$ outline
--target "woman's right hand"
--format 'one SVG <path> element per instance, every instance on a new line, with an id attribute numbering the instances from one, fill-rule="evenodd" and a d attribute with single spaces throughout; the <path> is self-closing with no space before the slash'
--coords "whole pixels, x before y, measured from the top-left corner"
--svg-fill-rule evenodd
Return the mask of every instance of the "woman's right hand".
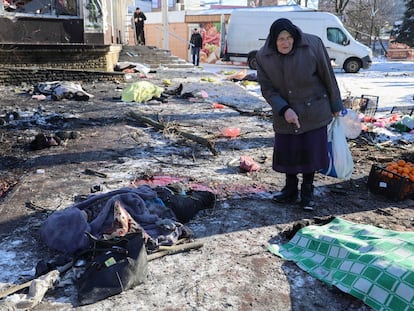
<path id="1" fill-rule="evenodd" d="M 285 117 L 286 122 L 293 124 L 298 128 L 300 128 L 300 125 L 298 117 L 296 113 L 293 109 L 289 108 L 285 111 L 284 115 L 284 119 Z"/>

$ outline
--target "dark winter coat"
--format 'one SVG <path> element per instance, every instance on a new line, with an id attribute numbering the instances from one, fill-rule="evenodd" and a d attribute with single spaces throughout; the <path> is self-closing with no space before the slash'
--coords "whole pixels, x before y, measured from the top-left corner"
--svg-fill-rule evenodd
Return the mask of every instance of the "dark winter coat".
<path id="1" fill-rule="evenodd" d="M 193 33 L 190 39 L 191 47 L 201 48 L 202 47 L 202 43 L 203 41 L 202 37 L 200 33 Z"/>
<path id="2" fill-rule="evenodd" d="M 136 188 L 127 187 L 105 193 L 92 195 L 85 200 L 75 204 L 63 210 L 56 211 L 48 217 L 40 230 L 40 235 L 44 242 L 51 248 L 70 254 L 83 250 L 89 247 L 91 241 L 84 232 L 88 232 L 99 239 L 103 238 L 104 232 L 109 228 L 114 221 L 114 210 L 115 202 L 119 202 L 136 222 L 140 225 L 149 236 L 157 241 L 166 241 L 172 239 L 178 240 L 180 235 L 176 229 L 183 229 L 182 225 L 176 222 L 176 217 L 173 211 L 158 200 L 157 193 L 147 185 L 143 185 Z M 96 214 L 93 219 L 87 219 L 87 210 Z"/>
<path id="3" fill-rule="evenodd" d="M 134 12 L 134 18 L 135 24 L 137 28 L 142 29 L 144 28 L 144 22 L 146 21 L 146 17 L 144 13 L 142 11 L 138 13 L 136 12 Z"/>
<path id="4" fill-rule="evenodd" d="M 293 49 L 289 54 L 283 55 L 278 52 L 276 46 L 276 40 L 281 30 L 270 32 L 265 44 L 257 53 L 257 77 L 260 84 L 262 93 L 267 102 L 271 105 L 273 113 L 273 127 L 276 134 L 298 134 L 326 126 L 332 119 L 332 113 L 343 110 L 343 106 L 339 90 L 327 52 L 320 38 L 313 35 L 304 33 L 297 27 L 291 24 L 294 28 L 289 31 L 295 39 Z M 287 123 L 283 115 L 287 105 L 293 109 L 298 116 L 301 127 L 298 129 L 292 124 Z"/>

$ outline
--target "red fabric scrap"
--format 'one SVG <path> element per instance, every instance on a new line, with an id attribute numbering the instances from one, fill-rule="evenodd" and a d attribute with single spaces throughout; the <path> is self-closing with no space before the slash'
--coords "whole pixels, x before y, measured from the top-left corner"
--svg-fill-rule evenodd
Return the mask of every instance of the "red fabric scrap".
<path id="1" fill-rule="evenodd" d="M 213 103 L 212 104 L 212 108 L 218 109 L 222 109 L 226 107 L 222 104 L 215 102 Z"/>
<path id="2" fill-rule="evenodd" d="M 241 156 L 240 159 L 240 168 L 244 171 L 248 172 L 252 172 L 260 170 L 260 165 L 255 162 L 251 157 L 247 156 Z"/>
<path id="3" fill-rule="evenodd" d="M 226 127 L 221 130 L 221 135 L 225 137 L 234 138 L 240 135 L 240 128 L 234 127 Z"/>

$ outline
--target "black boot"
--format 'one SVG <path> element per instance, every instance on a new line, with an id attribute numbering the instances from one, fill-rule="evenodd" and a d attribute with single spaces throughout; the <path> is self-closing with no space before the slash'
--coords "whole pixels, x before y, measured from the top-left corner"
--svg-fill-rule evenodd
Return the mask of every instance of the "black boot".
<path id="1" fill-rule="evenodd" d="M 286 184 L 284 188 L 273 196 L 273 200 L 279 203 L 289 203 L 296 202 L 298 195 L 298 179 L 296 175 L 287 175 L 286 178 Z"/>
<path id="2" fill-rule="evenodd" d="M 216 197 L 214 193 L 207 191 L 191 191 L 186 195 L 176 195 L 171 199 L 169 208 L 170 207 L 177 217 L 177 220 L 182 223 L 186 223 L 193 219 L 198 212 L 205 209 L 210 209 L 214 207 L 216 202 Z"/>
<path id="3" fill-rule="evenodd" d="M 180 194 L 176 194 L 168 187 L 156 187 L 155 190 L 159 198 L 163 201 L 165 205 L 173 211 L 176 216 L 177 220 L 181 223 L 186 223 L 193 219 L 197 213 L 201 210 L 213 208 L 216 202 L 216 197 L 214 193 L 207 191 L 189 191 L 187 195 Z M 177 191 L 179 186 L 174 186 Z"/>
<path id="4" fill-rule="evenodd" d="M 315 206 L 314 197 L 314 188 L 312 184 L 302 184 L 301 187 L 301 198 L 300 205 L 306 210 L 313 210 Z"/>

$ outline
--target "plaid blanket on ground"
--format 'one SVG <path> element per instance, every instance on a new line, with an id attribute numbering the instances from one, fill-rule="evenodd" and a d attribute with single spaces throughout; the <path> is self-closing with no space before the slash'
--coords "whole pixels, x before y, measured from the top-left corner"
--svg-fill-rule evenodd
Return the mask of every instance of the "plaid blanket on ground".
<path id="1" fill-rule="evenodd" d="M 287 260 L 294 261 L 302 269 L 318 279 L 356 297 L 375 310 L 414 311 L 414 232 L 398 232 L 379 228 L 372 226 L 353 223 L 336 217 L 331 223 L 321 226 L 313 225 L 300 229 L 289 242 L 283 245 L 271 244 L 267 247 L 271 252 Z"/>

